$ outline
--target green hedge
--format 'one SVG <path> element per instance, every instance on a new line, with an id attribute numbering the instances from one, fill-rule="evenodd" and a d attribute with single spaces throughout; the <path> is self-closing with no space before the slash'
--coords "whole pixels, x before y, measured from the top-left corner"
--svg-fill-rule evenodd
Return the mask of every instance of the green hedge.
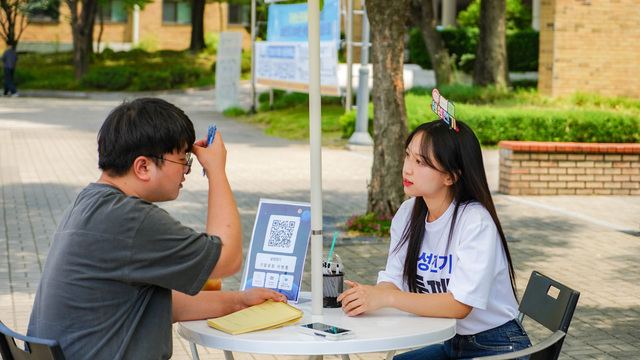
<path id="1" fill-rule="evenodd" d="M 635 143 L 640 142 L 640 120 L 635 116 L 611 112 L 595 110 L 570 110 L 506 108 L 490 108 L 485 106 L 461 105 L 456 108 L 457 118 L 463 120 L 473 129 L 482 145 L 494 145 L 503 140 L 542 141 L 599 143 Z M 417 119 L 412 119 L 411 125 L 417 126 L 421 121 Z"/>
<path id="2" fill-rule="evenodd" d="M 579 109 L 549 109 L 533 107 L 501 107 L 489 105 L 474 105 L 461 101 L 456 103 L 456 118 L 462 120 L 472 128 L 483 146 L 492 146 L 503 140 L 542 141 L 569 142 L 636 143 L 640 142 L 640 116 L 614 111 Z M 430 97 L 415 93 L 406 93 L 405 100 L 409 130 L 411 131 L 422 123 L 438 119 L 430 108 Z M 348 138 L 353 134 L 355 127 L 355 110 L 344 114 L 340 119 L 343 137 Z M 369 115 L 369 132 L 372 133 L 373 115 L 373 108 L 370 104 Z M 478 102 L 490 101 L 481 97 Z M 493 100 L 497 99 L 500 95 L 494 95 Z"/>
<path id="3" fill-rule="evenodd" d="M 539 34 L 536 30 L 516 30 L 507 32 L 507 53 L 509 68 L 511 72 L 538 71 Z M 447 28 L 440 31 L 440 33 L 450 54 L 454 56 L 457 68 L 462 71 L 468 73 L 473 73 L 474 62 L 477 48 L 477 41 L 479 33 L 478 28 Z M 410 61 L 426 69 L 432 69 L 431 61 L 422 36 L 418 28 L 413 28 L 410 33 L 409 47 Z"/>
<path id="4" fill-rule="evenodd" d="M 61 90 L 136 91 L 151 91 L 213 85 L 213 73 L 209 70 L 214 56 L 203 54 L 194 55 L 184 51 L 177 51 L 165 50 L 154 52 L 149 52 L 139 49 L 135 49 L 128 51 L 114 51 L 107 48 L 101 53 L 93 54 L 90 59 L 89 73 L 77 82 L 74 77 L 73 54 L 69 52 L 51 54 L 21 53 L 19 66 L 16 72 L 16 81 L 20 89 L 38 89 Z"/>
<path id="5" fill-rule="evenodd" d="M 132 83 L 134 77 L 137 76 L 137 72 L 135 68 L 128 66 L 114 66 L 112 67 L 99 68 L 84 76 L 81 80 L 81 85 L 88 88 L 111 91 L 115 91 L 127 89 Z"/>
<path id="6" fill-rule="evenodd" d="M 273 92 L 273 109 L 276 110 L 290 108 L 298 106 L 309 106 L 309 97 L 308 93 L 292 92 L 288 92 L 284 90 L 274 89 Z M 265 111 L 269 110 L 269 92 L 263 92 L 258 95 L 258 100 L 259 104 L 258 109 L 260 111 Z M 321 96 L 321 105 L 341 105 L 341 98 L 333 96 Z"/>

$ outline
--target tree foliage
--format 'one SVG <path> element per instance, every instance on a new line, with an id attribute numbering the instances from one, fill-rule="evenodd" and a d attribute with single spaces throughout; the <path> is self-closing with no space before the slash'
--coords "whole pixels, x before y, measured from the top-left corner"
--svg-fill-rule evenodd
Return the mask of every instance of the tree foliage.
<path id="1" fill-rule="evenodd" d="M 528 30 L 531 26 L 532 17 L 531 14 L 531 9 L 522 3 L 521 0 L 506 0 L 506 11 L 505 15 L 506 23 L 506 30 Z M 457 19 L 458 25 L 464 27 L 479 27 L 480 17 L 480 6 L 481 0 L 475 0 L 464 10 L 459 12 Z"/>
<path id="2" fill-rule="evenodd" d="M 70 19 L 70 25 L 72 30 L 74 74 L 75 78 L 79 80 L 89 72 L 89 58 L 93 51 L 93 32 L 98 6 L 100 4 L 107 4 L 107 0 L 64 0 L 70 9 L 71 14 Z M 136 4 L 141 8 L 154 0 L 123 0 L 126 9 L 132 10 Z"/>
<path id="3" fill-rule="evenodd" d="M 0 0 L 0 25 L 2 33 L 0 35 L 6 43 L 17 44 L 24 30 L 28 25 L 27 19 L 34 11 L 51 9 L 55 12 L 59 6 L 61 0 Z"/>

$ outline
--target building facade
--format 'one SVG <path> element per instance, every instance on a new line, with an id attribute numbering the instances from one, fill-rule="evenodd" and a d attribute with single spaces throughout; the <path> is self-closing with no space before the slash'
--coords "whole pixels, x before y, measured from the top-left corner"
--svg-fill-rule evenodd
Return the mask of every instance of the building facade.
<path id="1" fill-rule="evenodd" d="M 154 0 L 142 9 L 126 10 L 122 0 L 109 0 L 107 5 L 100 7 L 94 30 L 94 49 L 100 50 L 106 47 L 116 50 L 127 50 L 137 46 L 151 50 L 184 50 L 190 47 L 191 33 L 191 0 Z M 72 34 L 69 22 L 70 8 L 63 2 L 57 2 L 56 7 L 43 11 L 39 11 L 31 17 L 19 40 L 18 51 L 66 51 L 72 49 Z M 243 32 L 243 48 L 248 49 L 250 45 L 250 39 L 245 27 L 249 21 L 247 9 L 241 5 L 230 5 L 225 2 L 216 2 L 208 1 L 205 6 L 204 23 L 204 32 L 237 31 Z"/>
<path id="2" fill-rule="evenodd" d="M 577 91 L 601 94 L 607 96 L 622 96 L 640 98 L 640 0 L 540 0 L 540 41 L 538 91 L 543 94 L 551 96 L 569 95 Z"/>

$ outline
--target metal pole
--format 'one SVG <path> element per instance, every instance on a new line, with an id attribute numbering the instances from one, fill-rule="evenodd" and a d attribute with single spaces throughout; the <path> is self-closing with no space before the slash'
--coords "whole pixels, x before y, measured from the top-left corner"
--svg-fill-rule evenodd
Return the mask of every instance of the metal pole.
<path id="1" fill-rule="evenodd" d="M 270 111 L 273 111 L 274 109 L 274 92 L 273 88 L 270 88 L 269 91 L 269 107 Z"/>
<path id="2" fill-rule="evenodd" d="M 347 0 L 346 30 L 345 36 L 346 44 L 347 79 L 346 86 L 345 112 L 351 111 L 352 105 L 352 81 L 353 73 L 352 75 L 353 51 L 353 34 L 352 30 L 353 24 L 353 0 Z"/>
<path id="3" fill-rule="evenodd" d="M 134 5 L 133 18 L 133 45 L 136 46 L 139 44 L 139 34 L 140 26 L 139 17 L 140 9 L 139 5 Z"/>
<path id="4" fill-rule="evenodd" d="M 320 56 L 319 13 L 319 0 L 308 0 L 308 7 L 309 80 L 309 113 L 310 147 L 311 227 L 311 278 L 312 300 L 312 315 L 322 315 L 323 309 L 322 246 L 323 237 L 322 230 L 322 173 L 321 150 L 321 135 Z"/>
<path id="5" fill-rule="evenodd" d="M 444 27 L 449 27 L 447 26 L 455 27 L 456 23 L 456 14 L 457 0 L 442 0 L 442 6 L 441 25 Z"/>
<path id="6" fill-rule="evenodd" d="M 362 31 L 361 64 L 359 72 L 359 81 L 357 97 L 357 110 L 355 130 L 349 140 L 349 144 L 360 145 L 372 145 L 373 141 L 368 131 L 368 118 L 369 96 L 369 88 L 368 84 L 369 80 L 368 60 L 369 36 L 369 24 L 364 0 L 362 2 L 363 10 Z"/>
<path id="7" fill-rule="evenodd" d="M 251 99 L 251 106 L 248 114 L 256 114 L 256 101 L 255 78 L 255 46 L 254 46 L 256 35 L 256 0 L 251 0 L 251 89 L 250 93 Z"/>

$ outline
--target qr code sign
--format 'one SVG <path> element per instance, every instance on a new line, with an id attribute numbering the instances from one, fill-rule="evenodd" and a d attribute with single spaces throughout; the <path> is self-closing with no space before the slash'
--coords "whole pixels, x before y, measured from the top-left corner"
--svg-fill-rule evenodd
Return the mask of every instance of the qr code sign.
<path id="1" fill-rule="evenodd" d="M 291 216 L 273 215 L 270 218 L 266 233 L 266 237 L 263 250 L 268 251 L 284 253 L 293 253 L 300 221 L 300 218 Z"/>

